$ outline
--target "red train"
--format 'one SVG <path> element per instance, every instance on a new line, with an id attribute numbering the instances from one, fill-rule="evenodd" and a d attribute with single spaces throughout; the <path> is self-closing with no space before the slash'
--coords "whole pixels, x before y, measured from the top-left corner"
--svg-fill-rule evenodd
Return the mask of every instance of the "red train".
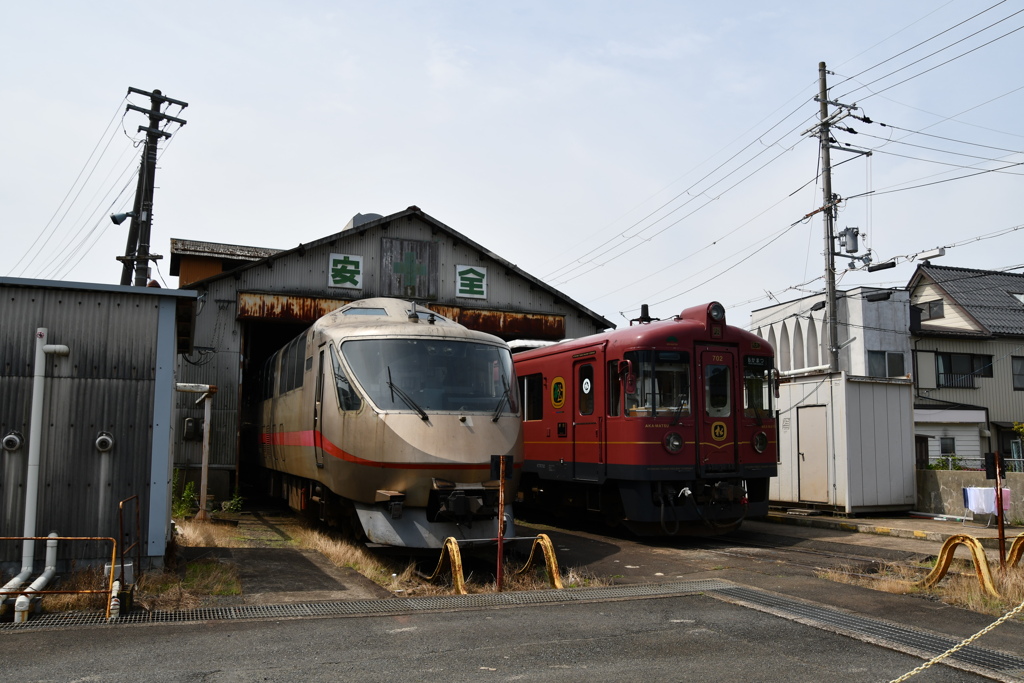
<path id="1" fill-rule="evenodd" d="M 767 515 L 769 479 L 777 473 L 776 417 L 772 402 L 775 387 L 773 351 L 769 344 L 752 333 L 726 324 L 724 306 L 716 302 L 687 309 L 671 320 L 651 320 L 646 310 L 626 328 L 518 353 L 513 357 L 523 404 L 525 454 L 518 498 L 523 505 L 564 514 L 599 515 L 611 523 L 621 523 L 638 535 L 721 534 L 738 528 L 744 518 Z"/>

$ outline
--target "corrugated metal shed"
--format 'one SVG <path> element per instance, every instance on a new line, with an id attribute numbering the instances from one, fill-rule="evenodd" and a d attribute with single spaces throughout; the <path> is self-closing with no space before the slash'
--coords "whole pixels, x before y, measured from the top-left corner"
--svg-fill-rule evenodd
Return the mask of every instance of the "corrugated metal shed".
<path id="1" fill-rule="evenodd" d="M 552 341 L 588 335 L 615 327 L 613 323 L 415 207 L 384 217 L 363 216 L 340 232 L 273 254 L 226 272 L 189 284 L 200 292 L 194 351 L 179 362 L 178 381 L 217 385 L 211 432 L 211 488 L 219 498 L 230 496 L 234 479 L 247 461 L 247 431 L 249 427 L 246 384 L 263 360 L 322 314 L 352 300 L 380 296 L 410 298 L 466 325 L 510 340 L 526 338 Z M 175 464 L 196 469 L 201 459 L 200 443 L 179 438 L 175 442 Z M 202 419 L 202 409 L 184 397 L 177 398 L 176 423 L 180 426 L 186 418 Z"/>
<path id="2" fill-rule="evenodd" d="M 0 451 L 0 536 L 19 536 L 23 533 L 27 448 L 29 436 L 36 329 L 47 328 L 49 343 L 69 346 L 68 357 L 47 356 L 46 371 L 37 534 L 44 535 L 55 530 L 62 536 L 118 536 L 118 502 L 133 495 L 140 496 L 143 555 L 152 561 L 162 561 L 170 527 L 171 434 L 175 360 L 179 330 L 191 330 L 191 317 L 196 292 L 121 286 L 0 278 L 0 318 L 4 323 L 0 343 L 0 437 L 14 430 L 24 435 L 27 444 L 16 451 Z M 60 560 L 89 561 L 109 557 L 109 546 L 90 542 L 59 549 Z M 20 560 L 21 544 L 0 544 L 0 564 Z M 99 432 L 109 432 L 114 438 L 114 449 L 102 454 L 94 445 Z"/>

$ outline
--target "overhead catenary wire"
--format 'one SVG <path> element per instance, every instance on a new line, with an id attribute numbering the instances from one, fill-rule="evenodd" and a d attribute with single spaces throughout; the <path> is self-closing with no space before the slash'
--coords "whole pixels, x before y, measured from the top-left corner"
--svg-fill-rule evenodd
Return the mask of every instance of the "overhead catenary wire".
<path id="1" fill-rule="evenodd" d="M 598 258 L 631 241 L 642 237 L 645 233 L 713 188 L 755 160 L 771 148 L 778 145 L 807 121 L 809 117 L 805 117 L 792 129 L 769 144 L 763 144 L 764 148 L 706 188 L 697 191 L 698 185 L 716 173 L 741 154 L 755 145 L 765 136 L 798 112 L 805 105 L 801 104 L 801 107 L 788 114 L 747 145 L 692 184 L 686 189 L 615 236 L 590 249 L 583 254 L 546 275 L 545 279 L 559 279 L 559 284 L 563 284 L 575 278 L 565 278 L 569 274 L 591 263 L 594 258 Z M 627 235 L 629 231 L 637 227 L 643 222 L 669 206 L 675 201 L 688 193 L 692 197 L 633 234 Z M 715 201 L 724 193 L 736 187 L 733 185 L 710 201 Z M 666 228 L 658 231 L 654 236 L 642 238 L 646 241 L 664 232 Z M 672 227 L 678 224 L 678 220 L 667 227 Z M 588 261 L 582 261 L 589 256 L 593 257 Z M 624 240 L 615 244 L 616 240 Z M 772 160 L 779 158 L 780 154 Z M 692 213 L 683 218 L 689 217 Z"/>
<path id="2" fill-rule="evenodd" d="M 38 256 L 44 252 L 46 245 L 63 220 L 70 211 L 75 199 L 71 200 L 60 219 L 54 224 L 55 220 L 74 192 L 76 200 L 94 172 L 100 160 L 110 145 L 113 139 L 112 132 L 103 151 L 93 164 L 77 193 L 75 191 L 83 175 L 89 167 L 100 146 L 107 137 L 121 112 L 121 108 L 127 98 L 123 98 L 119 103 L 114 113 L 87 159 L 65 195 L 46 224 L 26 250 L 14 267 L 21 266 L 17 271 L 12 270 L 11 274 L 17 276 L 22 275 Z M 37 254 L 26 262 L 24 262 L 35 249 Z M 43 244 L 36 250 L 37 243 L 43 238 Z"/>

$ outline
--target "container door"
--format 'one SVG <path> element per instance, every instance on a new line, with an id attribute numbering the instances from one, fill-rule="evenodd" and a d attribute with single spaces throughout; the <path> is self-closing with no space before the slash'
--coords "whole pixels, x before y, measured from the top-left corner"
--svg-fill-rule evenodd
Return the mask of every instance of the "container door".
<path id="1" fill-rule="evenodd" d="M 804 406 L 797 408 L 797 433 L 799 500 L 803 502 L 828 503 L 828 459 L 826 414 L 827 408 L 823 406 Z"/>
<path id="2" fill-rule="evenodd" d="M 736 424 L 739 399 L 736 355 L 734 349 L 718 347 L 704 347 L 699 349 L 700 363 L 697 385 L 699 403 L 696 411 L 698 415 L 699 467 L 702 473 L 731 472 L 737 469 Z"/>
<path id="3" fill-rule="evenodd" d="M 597 400 L 596 366 L 595 362 L 582 362 L 574 365 L 573 418 L 573 439 L 574 479 L 598 481 L 603 465 L 603 442 L 601 408 L 602 403 Z"/>
<path id="4" fill-rule="evenodd" d="M 326 347 L 321 346 L 319 354 L 313 410 L 313 431 L 314 451 L 317 468 L 324 468 L 324 461 L 322 427 L 323 417 L 323 406 L 325 353 Z"/>

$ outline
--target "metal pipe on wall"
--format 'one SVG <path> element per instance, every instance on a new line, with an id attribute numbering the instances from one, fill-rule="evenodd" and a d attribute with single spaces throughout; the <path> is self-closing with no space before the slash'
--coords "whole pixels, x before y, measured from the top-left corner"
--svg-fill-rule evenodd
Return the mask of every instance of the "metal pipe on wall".
<path id="1" fill-rule="evenodd" d="M 33 373 L 33 381 L 28 450 L 23 536 L 29 539 L 35 536 L 37 515 L 40 460 L 46 366 L 46 354 L 66 356 L 71 352 L 68 346 L 47 344 L 48 332 L 47 328 L 38 328 L 35 335 L 36 344 Z M 23 545 L 22 571 L 0 589 L 0 602 L 5 594 L 15 591 L 26 582 L 32 572 L 34 562 L 35 540 L 24 540 Z"/>

